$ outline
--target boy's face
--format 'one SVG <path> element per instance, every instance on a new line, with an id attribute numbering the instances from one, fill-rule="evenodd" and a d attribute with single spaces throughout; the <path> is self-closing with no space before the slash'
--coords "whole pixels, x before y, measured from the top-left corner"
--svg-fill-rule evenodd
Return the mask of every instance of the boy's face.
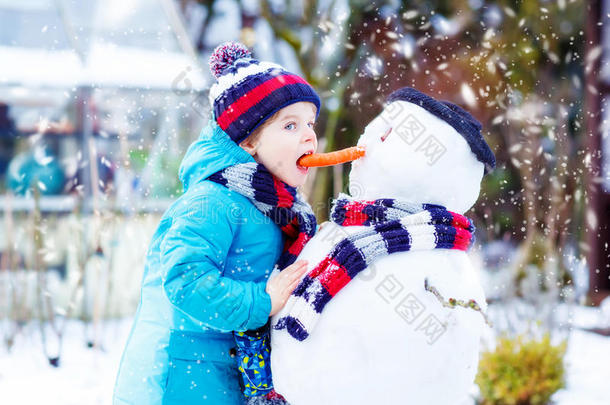
<path id="1" fill-rule="evenodd" d="M 291 186 L 296 187 L 304 185 L 308 172 L 308 168 L 297 165 L 297 160 L 306 153 L 315 153 L 317 146 L 317 138 L 313 128 L 316 115 L 316 108 L 314 104 L 307 102 L 297 102 L 281 109 L 276 118 L 262 129 L 259 137 L 253 144 L 246 139 L 239 145 L 253 156 L 257 162 L 264 165 L 273 175 Z"/>

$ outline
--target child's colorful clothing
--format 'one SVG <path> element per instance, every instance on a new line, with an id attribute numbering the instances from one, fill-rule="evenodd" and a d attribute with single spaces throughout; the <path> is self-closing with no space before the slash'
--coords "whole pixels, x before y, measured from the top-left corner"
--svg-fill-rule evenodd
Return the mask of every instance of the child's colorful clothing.
<path id="1" fill-rule="evenodd" d="M 280 227 L 285 237 L 283 252 L 276 264 L 281 271 L 294 262 L 305 245 L 313 236 L 316 230 L 316 219 L 310 206 L 304 201 L 295 188 L 277 179 L 262 165 L 255 163 L 247 163 L 232 166 L 210 176 L 209 180 L 216 182 L 249 198 L 256 207 Z M 239 362 L 239 369 L 242 375 L 245 396 L 252 397 L 264 395 L 270 392 L 273 388 L 270 364 L 270 340 L 268 325 L 258 330 L 243 332 L 234 332 Z"/>
<path id="2" fill-rule="evenodd" d="M 210 102 L 214 117 L 185 155 L 179 172 L 186 192 L 165 213 L 150 245 L 143 278 L 141 301 L 121 363 L 114 394 L 115 404 L 176 404 L 181 403 L 242 404 L 244 399 L 239 375 L 236 342 L 243 335 L 230 333 L 256 330 L 266 324 L 271 308 L 270 296 L 265 292 L 266 280 L 277 262 L 281 270 L 292 262 L 315 231 L 315 218 L 309 206 L 297 196 L 295 189 L 276 179 L 238 144 L 276 112 L 292 103 L 309 102 L 316 106 L 316 117 L 319 112 L 320 100 L 314 89 L 303 79 L 274 64 L 253 59 L 246 47 L 238 43 L 228 43 L 217 47 L 210 59 L 210 66 L 217 81 L 210 89 Z M 244 175 L 251 181 L 243 184 Z M 240 346 L 240 356 L 246 346 Z"/>
<path id="3" fill-rule="evenodd" d="M 259 328 L 267 322 L 271 306 L 270 297 L 265 291 L 265 282 L 278 260 L 283 247 L 282 233 L 279 227 L 253 205 L 248 198 L 206 178 L 228 166 L 255 161 L 252 157 L 229 138 L 214 121 L 210 121 L 197 140 L 188 150 L 181 165 L 180 177 L 186 191 L 164 214 L 150 244 L 143 277 L 141 300 L 121 363 L 114 392 L 114 404 L 165 404 L 182 403 L 243 404 L 233 331 L 245 331 Z"/>
<path id="4" fill-rule="evenodd" d="M 298 194 L 296 189 L 277 179 L 262 165 L 254 163 L 248 163 L 233 166 L 210 176 L 210 180 L 223 185 L 249 198 L 256 207 L 280 227 L 285 237 L 285 241 L 282 254 L 278 261 L 277 266 L 281 270 L 293 263 L 305 245 L 314 235 L 316 228 L 316 219 L 311 208 L 303 198 Z"/>

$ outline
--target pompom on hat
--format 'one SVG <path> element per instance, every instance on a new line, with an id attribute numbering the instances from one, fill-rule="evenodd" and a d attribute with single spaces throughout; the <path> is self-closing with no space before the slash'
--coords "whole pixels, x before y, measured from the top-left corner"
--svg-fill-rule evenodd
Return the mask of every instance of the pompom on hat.
<path id="1" fill-rule="evenodd" d="M 312 87 L 301 77 L 285 70 L 282 66 L 269 62 L 260 61 L 253 58 L 251 53 L 243 44 L 236 42 L 227 42 L 218 46 L 211 55 L 209 61 L 210 70 L 217 80 L 210 90 L 209 97 L 215 119 L 218 124 L 230 137 L 234 142 L 239 143 L 246 138 L 267 119 L 280 109 L 297 102 L 312 102 L 316 107 L 316 119 L 320 109 L 320 98 Z"/>

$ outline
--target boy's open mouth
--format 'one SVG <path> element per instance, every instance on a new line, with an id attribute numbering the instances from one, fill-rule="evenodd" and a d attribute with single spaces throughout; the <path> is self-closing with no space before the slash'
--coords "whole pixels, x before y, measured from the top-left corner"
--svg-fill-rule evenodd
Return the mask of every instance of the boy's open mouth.
<path id="1" fill-rule="evenodd" d="M 312 151 L 308 151 L 300 156 L 297 160 L 296 163 L 297 168 L 302 171 L 307 171 L 309 168 L 300 164 L 299 163 L 301 159 L 305 156 L 310 155 L 314 152 Z"/>
<path id="2" fill-rule="evenodd" d="M 304 154 L 297 159 L 297 167 L 302 170 L 306 168 L 313 167 L 333 166 L 339 164 L 350 162 L 365 156 L 365 148 L 362 146 L 353 146 L 338 151 L 323 153 L 313 153 L 309 152 Z"/>

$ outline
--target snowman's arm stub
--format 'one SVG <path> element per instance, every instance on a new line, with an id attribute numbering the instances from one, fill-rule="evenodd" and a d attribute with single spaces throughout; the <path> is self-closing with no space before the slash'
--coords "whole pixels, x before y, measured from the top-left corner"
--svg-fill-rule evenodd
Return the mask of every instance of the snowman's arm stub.
<path id="1" fill-rule="evenodd" d="M 447 307 L 453 309 L 457 307 L 469 308 L 480 313 L 483 317 L 485 322 L 489 327 L 493 326 L 491 322 L 488 318 L 486 313 L 482 309 L 478 303 L 473 298 L 467 301 L 453 298 L 445 299 L 436 287 L 430 285 L 428 278 L 425 278 L 424 283 L 425 290 L 432 293 L 442 305 L 443 307 Z"/>

